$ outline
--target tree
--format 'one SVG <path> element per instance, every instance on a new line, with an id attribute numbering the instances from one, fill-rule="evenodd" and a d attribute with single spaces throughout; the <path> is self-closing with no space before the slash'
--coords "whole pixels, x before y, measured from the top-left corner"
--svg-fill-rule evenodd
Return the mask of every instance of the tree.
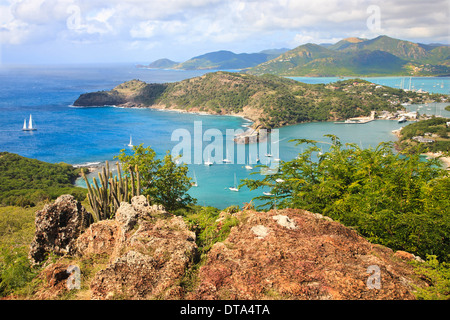
<path id="1" fill-rule="evenodd" d="M 162 160 L 157 158 L 155 151 L 150 147 L 144 148 L 142 143 L 141 145 L 133 147 L 134 155 L 127 155 L 124 148 L 116 158 L 118 158 L 123 168 L 130 168 L 138 167 L 141 187 L 140 194 L 147 196 L 153 201 L 162 205 L 168 210 L 174 210 L 185 207 L 195 200 L 187 193 L 191 186 L 190 179 L 187 175 L 188 169 L 186 164 L 179 165 L 172 159 L 169 150 Z"/>
<path id="2" fill-rule="evenodd" d="M 438 160 L 422 161 L 418 154 L 406 157 L 393 153 L 392 143 L 382 143 L 376 148 L 363 149 L 354 144 L 342 145 L 336 136 L 328 136 L 333 139 L 329 151 L 322 154 L 315 141 L 303 140 L 295 140 L 299 143 L 313 144 L 304 152 L 299 154 L 297 158 L 291 161 L 281 163 L 278 172 L 274 175 L 268 175 L 262 180 L 245 179 L 242 184 L 253 190 L 262 187 L 271 187 L 271 195 L 256 197 L 264 202 L 262 207 L 299 208 L 326 215 L 346 225 L 354 228 L 370 241 L 382 244 L 397 250 L 405 250 L 424 257 L 428 254 L 433 254 L 445 261 L 450 261 L 450 217 L 449 213 L 450 201 L 448 195 L 450 184 L 449 173 L 440 168 Z"/>

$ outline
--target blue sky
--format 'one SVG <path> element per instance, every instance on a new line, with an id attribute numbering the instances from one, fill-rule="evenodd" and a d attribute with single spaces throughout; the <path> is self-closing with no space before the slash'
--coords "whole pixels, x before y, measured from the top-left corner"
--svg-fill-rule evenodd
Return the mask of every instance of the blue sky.
<path id="1" fill-rule="evenodd" d="M 0 57 L 2 63 L 26 64 L 119 62 L 148 63 L 160 58 L 167 58 L 177 61 L 184 61 L 194 56 L 217 50 L 228 50 L 238 53 L 245 52 L 250 53 L 272 48 L 293 48 L 304 43 L 334 43 L 344 38 L 351 37 L 373 38 L 382 34 L 401 39 L 424 43 L 450 43 L 450 0 L 349 0 L 345 1 L 329 0 L 107 0 L 0 0 Z"/>

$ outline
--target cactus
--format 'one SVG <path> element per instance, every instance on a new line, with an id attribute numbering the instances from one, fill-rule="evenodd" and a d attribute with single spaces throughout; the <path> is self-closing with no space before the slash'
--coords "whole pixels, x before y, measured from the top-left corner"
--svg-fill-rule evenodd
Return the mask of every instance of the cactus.
<path id="1" fill-rule="evenodd" d="M 134 171 L 132 167 L 129 168 L 131 179 L 131 192 L 129 189 L 129 181 L 127 176 L 123 177 L 121 171 L 119 163 L 116 163 L 118 172 L 117 176 L 114 176 L 110 170 L 108 160 L 106 164 L 98 174 L 98 180 L 93 177 L 93 185 L 90 184 L 84 172 L 82 174 L 87 186 L 88 191 L 87 196 L 90 205 L 94 213 L 94 217 L 96 221 L 113 218 L 121 202 L 131 202 L 131 198 L 137 195 L 140 195 L 140 178 L 139 171 L 137 166 L 135 166 Z"/>

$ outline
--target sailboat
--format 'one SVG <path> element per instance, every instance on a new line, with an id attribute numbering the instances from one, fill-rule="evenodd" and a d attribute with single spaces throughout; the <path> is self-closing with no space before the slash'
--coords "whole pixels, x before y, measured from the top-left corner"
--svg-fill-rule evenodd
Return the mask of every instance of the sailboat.
<path id="1" fill-rule="evenodd" d="M 133 147 L 132 138 L 131 134 L 130 136 L 130 140 L 128 145 L 129 147 Z"/>
<path id="2" fill-rule="evenodd" d="M 245 164 L 245 169 L 250 170 L 254 169 L 253 168 L 250 164 L 250 159 L 251 155 L 249 154 L 248 160 L 246 166 Z"/>
<path id="3" fill-rule="evenodd" d="M 232 187 L 228 188 L 232 191 L 237 192 L 240 190 L 237 188 L 237 183 L 236 174 L 234 174 L 234 187 Z"/>
<path id="4" fill-rule="evenodd" d="M 198 187 L 198 185 L 196 175 L 194 170 L 194 174 L 193 181 L 191 184 L 192 187 Z"/>
<path id="5" fill-rule="evenodd" d="M 26 119 L 24 120 L 24 124 L 22 130 L 25 131 L 34 131 L 38 129 L 34 128 L 33 127 L 32 115 L 30 113 L 30 116 L 28 126 L 27 125 Z"/>
<path id="6" fill-rule="evenodd" d="M 228 152 L 227 153 L 227 158 L 226 158 L 222 160 L 224 164 L 225 163 L 231 163 L 231 160 L 229 159 Z"/>
<path id="7" fill-rule="evenodd" d="M 207 166 L 210 166 L 214 163 L 212 162 L 211 162 L 210 158 L 207 159 L 209 160 L 203 163 Z"/>

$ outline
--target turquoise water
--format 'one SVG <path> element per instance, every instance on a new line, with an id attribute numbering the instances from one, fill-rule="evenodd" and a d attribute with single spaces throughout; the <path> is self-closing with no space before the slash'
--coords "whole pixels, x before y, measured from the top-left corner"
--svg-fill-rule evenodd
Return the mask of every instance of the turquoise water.
<path id="1" fill-rule="evenodd" d="M 74 164 L 96 163 L 111 160 L 123 149 L 130 150 L 127 145 L 131 135 L 135 145 L 142 143 L 153 148 L 160 157 L 180 142 L 171 140 L 172 133 L 178 129 L 183 129 L 194 137 L 194 121 L 201 122 L 203 134 L 209 129 L 215 129 L 225 135 L 227 129 L 242 129 L 247 120 L 237 117 L 204 115 L 169 112 L 146 109 L 125 109 L 109 107 L 95 108 L 76 108 L 71 105 L 82 93 L 100 90 L 108 90 L 125 81 L 133 79 L 140 79 L 147 82 L 173 82 L 203 74 L 207 71 L 182 71 L 137 69 L 130 65 L 105 65 L 101 66 L 15 67 L 0 68 L 0 150 L 19 154 L 28 157 L 54 163 L 63 162 Z M 344 143 L 351 142 L 356 143 L 364 147 L 374 146 L 383 141 L 391 141 L 397 138 L 390 132 L 408 123 L 399 125 L 396 121 L 373 121 L 363 125 L 324 123 L 311 123 L 285 127 L 281 128 L 274 148 L 279 148 L 279 159 L 289 160 L 295 157 L 305 147 L 288 143 L 289 139 L 304 138 L 329 142 L 324 134 L 336 134 Z M 198 199 L 199 204 L 224 208 L 230 205 L 242 205 L 263 192 L 261 191 L 250 192 L 245 187 L 238 192 L 231 192 L 228 188 L 234 185 L 234 175 L 238 180 L 249 177 L 262 177 L 258 174 L 250 176 L 257 169 L 247 170 L 242 163 L 237 164 L 237 146 L 234 150 L 235 155 L 234 164 L 215 163 L 212 167 L 201 164 L 189 164 L 190 176 L 196 176 L 198 185 L 190 190 L 191 195 Z M 449 79 L 433 78 L 420 78 L 418 83 L 427 83 L 438 92 L 449 87 Z M 450 117 L 450 113 L 442 109 L 448 104 L 433 104 L 422 108 L 432 113 Z M 23 122 L 32 113 L 38 131 L 26 132 L 21 130 Z M 337 78 L 301 78 L 305 82 L 324 82 L 338 80 Z M 192 144 L 192 154 L 208 147 L 212 142 L 204 141 L 202 146 Z M 377 78 L 376 81 L 389 81 L 393 84 L 400 83 L 401 78 Z M 260 154 L 262 164 L 271 159 L 265 157 L 265 151 Z M 323 143 L 322 147 L 325 151 L 329 144 Z M 433 87 L 433 82 L 444 86 Z M 257 156 L 252 152 L 253 163 Z M 410 106 L 411 110 L 420 106 Z M 245 146 L 247 156 L 249 146 Z"/>
<path id="2" fill-rule="evenodd" d="M 360 78 L 377 84 L 391 87 L 399 89 L 421 90 L 432 93 L 437 93 L 450 94 L 450 80 L 446 77 L 360 77 Z M 325 83 L 325 84 L 342 80 L 351 79 L 356 77 L 346 77 L 342 78 L 334 77 L 288 77 L 290 78 L 299 81 L 312 84 Z"/>

